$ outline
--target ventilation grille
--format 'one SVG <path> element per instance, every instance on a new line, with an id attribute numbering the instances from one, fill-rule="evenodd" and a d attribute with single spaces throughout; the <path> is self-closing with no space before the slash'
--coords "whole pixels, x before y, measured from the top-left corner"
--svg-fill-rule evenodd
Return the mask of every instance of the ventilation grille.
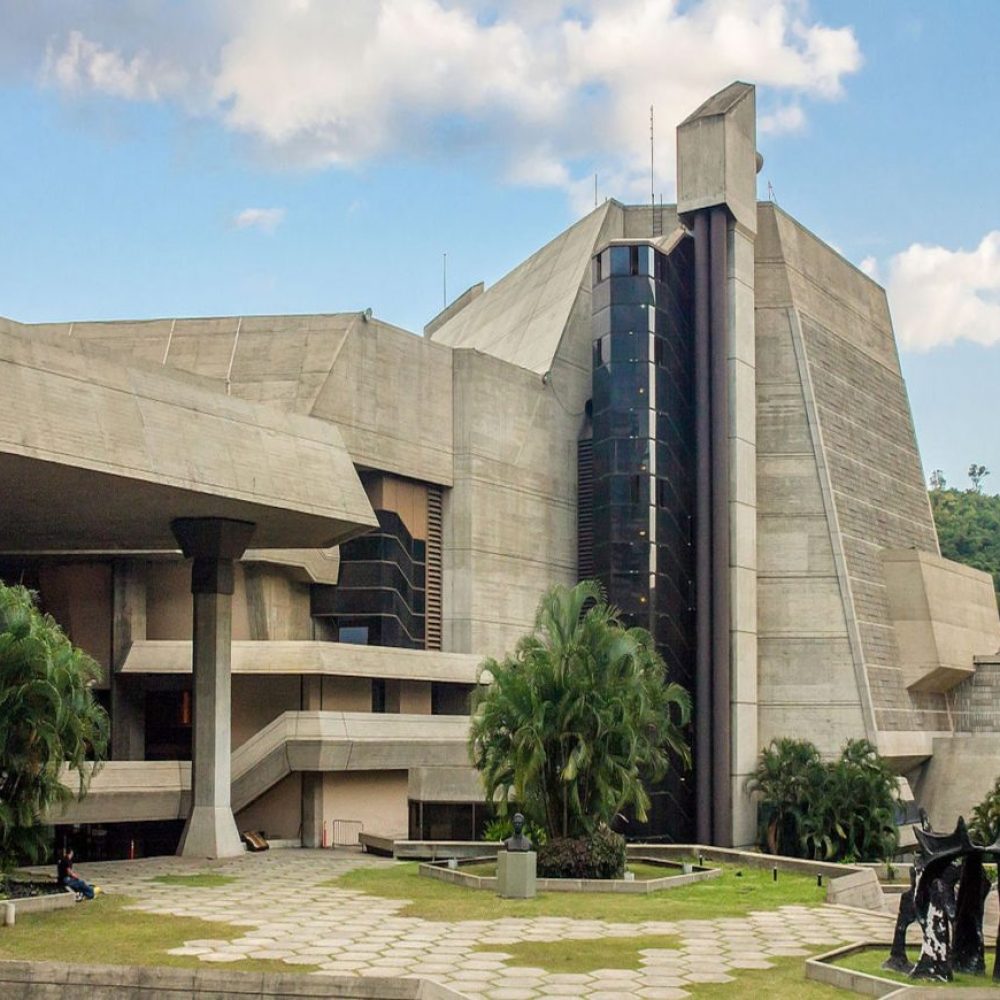
<path id="1" fill-rule="evenodd" d="M 592 579 L 595 575 L 594 548 L 593 490 L 593 441 L 590 437 L 578 440 L 578 470 L 577 538 L 578 548 L 578 580 Z"/>
<path id="2" fill-rule="evenodd" d="M 428 650 L 440 650 L 442 646 L 442 495 L 440 487 L 430 485 L 427 489 L 427 535 L 426 558 L 426 610 L 425 645 Z"/>

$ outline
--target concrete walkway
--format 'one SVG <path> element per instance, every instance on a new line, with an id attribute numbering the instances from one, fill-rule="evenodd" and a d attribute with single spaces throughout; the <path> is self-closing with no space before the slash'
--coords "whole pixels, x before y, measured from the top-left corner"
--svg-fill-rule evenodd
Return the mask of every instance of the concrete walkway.
<path id="1" fill-rule="evenodd" d="M 803 956 L 822 947 L 871 935 L 887 939 L 892 933 L 892 918 L 832 907 L 789 906 L 742 917 L 670 922 L 616 923 L 566 918 L 541 918 L 438 922 L 399 916 L 406 900 L 387 900 L 319 884 L 360 865 L 390 865 L 394 862 L 350 851 L 278 850 L 215 863 L 169 858 L 78 865 L 82 874 L 111 892 L 133 895 L 144 912 L 196 917 L 247 928 L 236 939 L 212 938 L 189 941 L 171 953 L 197 956 L 205 962 L 224 963 L 247 958 L 277 959 L 290 965 L 319 965 L 318 975 L 417 976 L 441 982 L 475 1000 L 526 1000 L 558 996 L 603 1000 L 667 1000 L 688 996 L 686 985 L 730 982 L 736 970 L 768 968 L 771 956 Z M 603 969 L 586 975 L 560 974 L 509 964 L 507 954 L 480 950 L 483 945 L 499 946 L 516 942 L 625 938 L 651 934 L 675 934 L 682 942 L 678 949 L 645 951 L 639 970 Z M 181 887 L 152 882 L 157 874 L 190 874 L 204 870 L 233 877 L 235 882 L 218 888 Z"/>

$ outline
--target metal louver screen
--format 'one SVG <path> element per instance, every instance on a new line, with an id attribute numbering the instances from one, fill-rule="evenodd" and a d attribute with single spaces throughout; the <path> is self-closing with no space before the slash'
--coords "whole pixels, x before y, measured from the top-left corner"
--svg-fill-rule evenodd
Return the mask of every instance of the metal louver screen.
<path id="1" fill-rule="evenodd" d="M 427 527 L 425 601 L 425 648 L 431 650 L 440 650 L 442 646 L 442 497 L 441 488 L 436 486 L 427 486 Z"/>

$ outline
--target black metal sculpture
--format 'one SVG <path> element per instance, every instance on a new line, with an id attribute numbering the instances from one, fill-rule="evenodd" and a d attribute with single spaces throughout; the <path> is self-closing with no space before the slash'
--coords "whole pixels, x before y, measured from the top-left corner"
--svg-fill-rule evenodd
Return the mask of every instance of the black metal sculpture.
<path id="1" fill-rule="evenodd" d="M 964 818 L 960 817 L 953 833 L 941 834 L 931 830 L 922 815 L 922 827 L 914 830 L 921 852 L 911 871 L 911 887 L 901 898 L 891 952 L 882 968 L 908 973 L 912 978 L 952 981 L 954 971 L 985 975 L 985 960 L 982 924 L 984 907 L 991 883 L 983 868 L 983 861 L 988 855 L 995 860 L 1000 854 L 1000 838 L 988 847 L 972 843 Z M 907 928 L 915 921 L 919 923 L 923 938 L 920 956 L 916 964 L 911 966 L 906 953 L 905 939 Z M 1000 953 L 994 963 L 993 980 L 1000 983 Z"/>

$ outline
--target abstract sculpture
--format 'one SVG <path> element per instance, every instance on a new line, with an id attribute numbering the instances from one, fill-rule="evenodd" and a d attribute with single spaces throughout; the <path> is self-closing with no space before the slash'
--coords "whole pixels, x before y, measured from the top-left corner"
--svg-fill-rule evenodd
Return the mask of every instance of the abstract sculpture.
<path id="1" fill-rule="evenodd" d="M 964 819 L 960 816 L 953 834 L 939 834 L 930 829 L 922 816 L 922 828 L 914 830 L 921 850 L 911 872 L 911 887 L 901 899 L 890 957 L 883 963 L 883 968 L 908 973 L 912 978 L 951 981 L 954 971 L 984 975 L 983 911 L 991 883 L 983 869 L 984 857 L 1000 857 L 1000 839 L 988 846 L 973 844 Z M 906 953 L 905 938 L 907 927 L 915 921 L 919 923 L 923 938 L 920 956 L 916 964 L 911 966 Z M 994 960 L 993 982 L 1000 982 L 1000 963 Z"/>

